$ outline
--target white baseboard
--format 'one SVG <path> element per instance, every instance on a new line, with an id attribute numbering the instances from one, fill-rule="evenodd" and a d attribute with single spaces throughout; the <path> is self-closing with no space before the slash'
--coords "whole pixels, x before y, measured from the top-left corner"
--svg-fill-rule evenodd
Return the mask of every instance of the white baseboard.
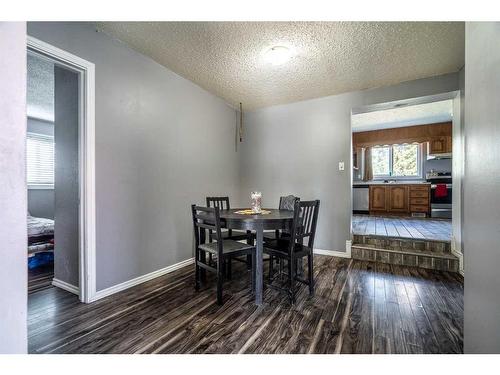
<path id="1" fill-rule="evenodd" d="M 79 295 L 79 288 L 73 285 L 58 279 L 54 278 L 53 277 L 52 284 L 54 286 L 60 288 L 74 294 Z"/>
<path id="2" fill-rule="evenodd" d="M 124 282 L 102 290 L 96 292 L 92 302 L 103 298 L 119 292 L 137 285 L 161 276 L 167 274 L 183 267 L 194 263 L 194 258 L 191 258 L 180 262 L 152 272 Z"/>
<path id="3" fill-rule="evenodd" d="M 452 236 L 451 245 L 451 253 L 456 256 L 459 260 L 459 272 L 463 277 L 464 273 L 464 265 L 463 263 L 464 259 L 462 251 L 454 236 Z"/>
<path id="4" fill-rule="evenodd" d="M 323 255 L 339 257 L 346 258 L 351 258 L 351 251 L 352 241 L 350 240 L 346 240 L 346 251 L 325 250 L 323 249 L 314 249 L 314 253 L 319 255 Z"/>
<path id="5" fill-rule="evenodd" d="M 464 258 L 462 253 L 461 251 L 457 251 L 456 248 L 452 248 L 451 253 L 456 256 L 459 260 L 459 272 L 463 277 L 464 273 L 464 266 L 463 262 Z"/>

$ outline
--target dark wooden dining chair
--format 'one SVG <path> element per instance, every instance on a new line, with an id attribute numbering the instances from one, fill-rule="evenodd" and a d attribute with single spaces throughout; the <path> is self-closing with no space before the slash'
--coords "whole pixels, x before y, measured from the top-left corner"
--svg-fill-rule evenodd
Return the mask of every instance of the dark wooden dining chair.
<path id="1" fill-rule="evenodd" d="M 225 196 L 226 197 L 206 197 L 206 201 L 207 207 L 216 207 L 222 210 L 229 210 L 230 208 L 229 197 Z M 227 231 L 222 231 L 222 235 L 224 239 L 229 239 L 237 241 L 246 240 L 252 237 L 251 231 L 245 232 L 228 229 Z"/>
<path id="2" fill-rule="evenodd" d="M 230 239 L 236 241 L 246 240 L 248 244 L 254 244 L 255 235 L 250 231 L 245 232 L 229 229 L 222 232 L 222 237 L 225 239 Z M 228 210 L 232 207 L 230 207 L 229 197 L 225 196 L 221 197 L 206 197 L 206 201 L 207 207 L 217 207 L 221 210 Z M 244 261 L 247 265 L 247 269 L 251 269 L 251 258 L 249 255 L 243 260 L 236 257 L 233 259 L 240 261 Z M 232 265 L 230 260 L 226 265 L 227 269 L 227 277 L 231 278 L 232 273 L 231 271 Z M 213 242 L 213 239 L 211 231 L 209 231 L 209 242 Z M 209 261 L 212 262 L 212 256 L 210 253 L 209 257 Z"/>
<path id="3" fill-rule="evenodd" d="M 264 253 L 268 254 L 270 258 L 269 277 L 269 287 L 287 291 L 292 304 L 295 303 L 295 297 L 296 293 L 295 284 L 297 281 L 309 286 L 309 291 L 310 295 L 314 295 L 313 260 L 313 248 L 320 202 L 318 199 L 313 201 L 296 201 L 294 207 L 294 216 L 289 238 L 278 238 L 274 240 L 268 241 L 264 244 Z M 280 288 L 272 284 L 273 278 L 273 258 L 287 261 L 288 275 L 288 289 Z M 299 277 L 297 273 L 297 261 L 302 258 L 307 257 L 308 267 L 308 272 L 307 279 Z"/>
<path id="4" fill-rule="evenodd" d="M 224 265 L 234 257 L 245 255 L 249 255 L 252 260 L 252 290 L 255 286 L 255 273 L 256 251 L 255 246 L 239 242 L 229 239 L 224 239 L 222 236 L 220 215 L 218 207 L 212 208 L 192 205 L 192 212 L 195 240 L 195 289 L 199 290 L 201 283 L 202 270 L 205 270 L 216 273 L 217 285 L 217 304 L 223 305 L 223 295 Z M 206 261 L 206 254 L 208 253 L 215 257 L 215 267 Z M 206 231 L 212 231 L 213 239 L 217 242 L 206 242 Z"/>
<path id="5" fill-rule="evenodd" d="M 289 195 L 287 196 L 281 196 L 278 207 L 281 210 L 287 210 L 294 211 L 295 202 L 300 201 L 300 198 L 293 195 Z M 289 237 L 289 230 L 275 230 L 274 234 L 270 232 L 264 234 L 264 241 L 273 240 L 278 238 L 282 238 Z"/>

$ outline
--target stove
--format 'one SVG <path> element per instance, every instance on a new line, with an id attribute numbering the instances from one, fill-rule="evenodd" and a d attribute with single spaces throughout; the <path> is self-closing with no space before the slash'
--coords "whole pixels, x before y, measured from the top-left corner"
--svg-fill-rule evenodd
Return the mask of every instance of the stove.
<path id="1" fill-rule="evenodd" d="M 452 219 L 452 179 L 451 172 L 435 172 L 433 171 L 426 174 L 426 180 L 431 183 L 431 217 L 436 218 L 443 218 Z M 436 194 L 437 186 L 440 185 L 446 185 L 446 194 Z"/>

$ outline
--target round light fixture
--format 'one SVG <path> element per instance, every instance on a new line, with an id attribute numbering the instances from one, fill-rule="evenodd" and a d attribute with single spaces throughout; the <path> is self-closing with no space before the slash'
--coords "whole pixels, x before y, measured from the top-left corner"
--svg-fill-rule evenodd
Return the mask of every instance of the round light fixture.
<path id="1" fill-rule="evenodd" d="M 292 54 L 289 48 L 282 46 L 275 46 L 266 51 L 265 56 L 264 54 L 265 60 L 274 65 L 280 65 L 286 62 L 290 59 Z"/>

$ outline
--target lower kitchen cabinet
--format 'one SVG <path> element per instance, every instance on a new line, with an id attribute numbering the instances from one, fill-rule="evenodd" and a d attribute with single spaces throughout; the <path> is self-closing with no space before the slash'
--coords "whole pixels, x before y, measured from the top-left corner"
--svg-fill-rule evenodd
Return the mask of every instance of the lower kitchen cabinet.
<path id="1" fill-rule="evenodd" d="M 408 194 L 408 185 L 398 185 L 396 186 L 387 186 L 386 189 L 388 201 L 387 210 L 390 212 L 399 212 L 404 213 L 408 212 L 409 205 Z"/>
<path id="2" fill-rule="evenodd" d="M 369 189 L 369 208 L 370 212 L 375 211 L 387 211 L 386 204 L 386 187 L 378 185 L 371 185 Z"/>
<path id="3" fill-rule="evenodd" d="M 394 185 L 382 184 L 378 185 L 374 184 L 369 186 L 369 208 L 370 214 L 410 215 L 416 213 L 430 215 L 430 185 L 424 184 L 400 184 Z"/>

